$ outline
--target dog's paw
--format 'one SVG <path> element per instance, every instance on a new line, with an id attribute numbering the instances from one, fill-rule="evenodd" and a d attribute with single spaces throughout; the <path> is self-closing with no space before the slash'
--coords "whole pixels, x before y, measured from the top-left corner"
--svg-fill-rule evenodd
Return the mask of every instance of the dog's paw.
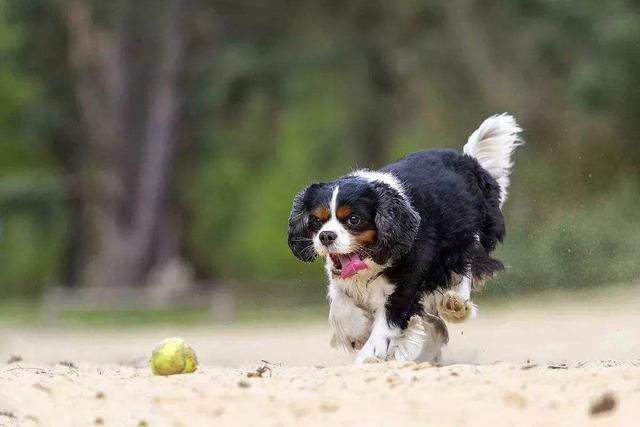
<path id="1" fill-rule="evenodd" d="M 357 355 L 355 363 L 360 364 L 369 359 L 374 358 L 382 360 L 409 360 L 418 356 L 424 339 L 424 329 L 422 321 L 419 316 L 415 316 L 410 320 L 407 328 L 403 330 L 397 327 L 390 327 L 384 316 L 376 320 L 370 335 L 367 341 Z"/>
<path id="2" fill-rule="evenodd" d="M 463 322 L 470 318 L 475 316 L 477 308 L 470 300 L 465 301 L 456 291 L 449 290 L 441 298 L 438 305 L 438 312 L 441 317 L 448 322 L 453 323 L 458 323 Z"/>
<path id="3" fill-rule="evenodd" d="M 374 359 L 378 359 L 383 361 L 388 359 L 389 347 L 391 339 L 390 337 L 372 334 L 358 353 L 355 360 L 355 364 L 369 363 L 370 360 Z"/>

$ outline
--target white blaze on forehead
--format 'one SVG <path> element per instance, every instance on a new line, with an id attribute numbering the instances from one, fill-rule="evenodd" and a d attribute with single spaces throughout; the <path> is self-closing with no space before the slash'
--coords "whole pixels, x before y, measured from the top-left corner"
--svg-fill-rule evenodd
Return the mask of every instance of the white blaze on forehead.
<path id="1" fill-rule="evenodd" d="M 325 246 L 320 243 L 319 234 L 325 231 L 330 231 L 336 233 L 337 236 L 334 242 L 331 246 L 331 252 L 341 254 L 345 254 L 353 252 L 355 243 L 352 238 L 351 234 L 347 231 L 343 225 L 338 219 L 336 214 L 337 206 L 337 201 L 339 190 L 339 186 L 336 186 L 333 190 L 329 208 L 331 215 L 329 219 L 316 234 L 313 239 L 314 247 L 317 253 L 322 256 L 328 255 L 329 251 Z"/>
<path id="2" fill-rule="evenodd" d="M 332 196 L 330 203 L 330 205 L 331 219 L 336 218 L 337 200 L 337 198 L 339 190 L 339 186 L 336 186 L 333 191 Z"/>
<path id="3" fill-rule="evenodd" d="M 395 190 L 401 195 L 405 198 L 405 191 L 404 187 L 402 183 L 396 176 L 391 173 L 387 172 L 373 171 L 365 169 L 361 169 L 354 172 L 350 175 L 360 177 L 370 182 L 374 182 L 377 181 L 385 184 L 389 186 Z"/>

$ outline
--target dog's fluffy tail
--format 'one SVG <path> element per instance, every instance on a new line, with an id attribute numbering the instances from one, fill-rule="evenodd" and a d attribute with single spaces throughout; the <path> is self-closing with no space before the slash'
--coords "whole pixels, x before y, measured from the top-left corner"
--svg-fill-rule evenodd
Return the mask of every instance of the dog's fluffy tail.
<path id="1" fill-rule="evenodd" d="M 484 169 L 496 180 L 500 187 L 500 207 L 504 203 L 508 194 L 509 178 L 513 162 L 511 157 L 516 147 L 523 143 L 519 136 L 522 130 L 513 116 L 504 113 L 489 117 L 472 133 L 463 149 L 464 153 L 475 158 Z"/>

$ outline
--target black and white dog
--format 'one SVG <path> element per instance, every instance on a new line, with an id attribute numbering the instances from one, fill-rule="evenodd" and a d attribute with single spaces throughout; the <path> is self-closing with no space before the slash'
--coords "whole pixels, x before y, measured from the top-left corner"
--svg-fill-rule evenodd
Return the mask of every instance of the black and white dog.
<path id="1" fill-rule="evenodd" d="M 313 183 L 295 196 L 289 221 L 288 244 L 295 256 L 309 263 L 319 256 L 326 258 L 326 270 L 329 278 L 330 322 L 334 333 L 332 344 L 350 351 L 358 351 L 357 363 L 373 357 L 389 360 L 439 360 L 441 347 L 449 340 L 445 321 L 459 322 L 474 316 L 476 308 L 470 300 L 471 291 L 504 267 L 489 255 L 506 234 L 501 208 L 507 196 L 513 151 L 521 142 L 518 135 L 522 131 L 512 116 L 504 114 L 490 117 L 469 137 L 462 153 L 451 150 L 433 150 L 414 153 L 377 171 L 359 170 L 328 183 Z"/>

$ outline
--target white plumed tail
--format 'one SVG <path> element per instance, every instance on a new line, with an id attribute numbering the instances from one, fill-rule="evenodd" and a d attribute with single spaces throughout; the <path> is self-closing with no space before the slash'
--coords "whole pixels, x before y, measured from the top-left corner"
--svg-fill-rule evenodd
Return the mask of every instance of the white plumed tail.
<path id="1" fill-rule="evenodd" d="M 464 153 L 475 158 L 486 171 L 496 180 L 500 187 L 500 207 L 504 203 L 507 197 L 511 170 L 513 163 L 511 157 L 516 147 L 522 144 L 519 134 L 522 130 L 513 116 L 504 113 L 489 117 L 472 133 L 463 149 Z"/>

